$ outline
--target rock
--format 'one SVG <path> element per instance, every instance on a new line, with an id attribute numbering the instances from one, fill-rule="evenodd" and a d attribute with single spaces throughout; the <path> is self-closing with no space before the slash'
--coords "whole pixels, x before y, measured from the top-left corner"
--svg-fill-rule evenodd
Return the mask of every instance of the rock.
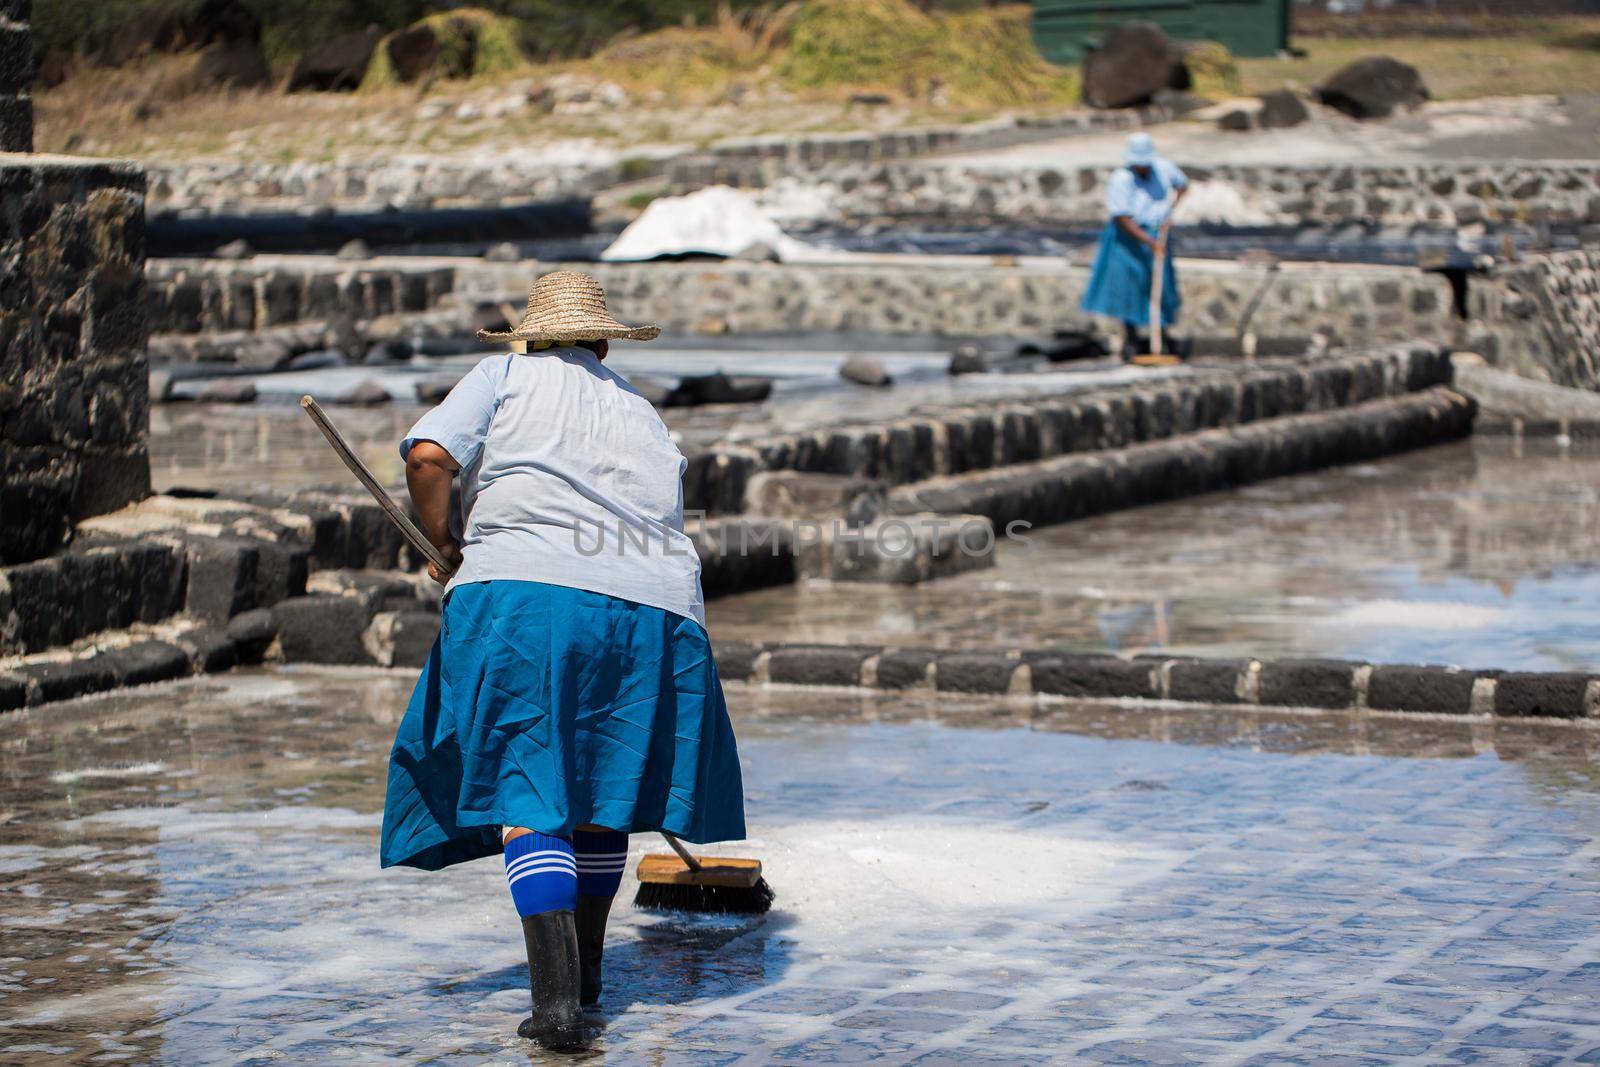
<path id="1" fill-rule="evenodd" d="M 347 242 L 339 248 L 336 257 L 345 260 L 357 260 L 371 258 L 372 254 L 371 249 L 364 240 L 357 238 Z"/>
<path id="2" fill-rule="evenodd" d="M 373 659 L 362 638 L 374 614 L 372 603 L 364 597 L 336 595 L 310 595 L 283 601 L 271 609 L 278 628 L 278 641 L 286 663 L 304 662 L 330 664 L 371 664 Z"/>
<path id="3" fill-rule="evenodd" d="M 1363 58 L 1343 67 L 1328 78 L 1314 93 L 1321 103 L 1358 119 L 1383 118 L 1392 114 L 1397 108 L 1414 109 L 1430 98 L 1429 91 L 1415 67 L 1388 56 L 1378 55 Z"/>
<path id="4" fill-rule="evenodd" d="M 350 406 L 375 406 L 387 404 L 391 401 L 391 396 L 383 386 L 373 379 L 365 379 L 336 396 L 333 403 Z"/>
<path id="5" fill-rule="evenodd" d="M 765 242 L 758 241 L 739 252 L 733 258 L 740 261 L 751 262 L 780 262 L 780 256 L 777 250 Z"/>
<path id="6" fill-rule="evenodd" d="M 1061 362 L 1085 359 L 1103 359 L 1110 355 L 1109 351 L 1102 341 L 1094 334 L 1082 331 L 1063 330 L 1057 332 L 1051 342 L 1039 350 L 1050 362 Z"/>
<path id="7" fill-rule="evenodd" d="M 856 354 L 849 357 L 840 370 L 840 376 L 846 380 L 867 386 L 882 387 L 892 384 L 892 378 L 883 363 L 876 358 L 861 354 Z"/>
<path id="8" fill-rule="evenodd" d="M 349 361 L 343 352 L 331 349 L 325 349 L 299 354 L 289 359 L 285 369 L 293 371 L 304 371 L 347 366 Z"/>
<path id="9" fill-rule="evenodd" d="M 239 660 L 246 663 L 261 663 L 269 647 L 277 637 L 278 627 L 276 619 L 270 610 L 262 608 L 241 612 L 228 621 L 224 632 L 233 643 Z"/>
<path id="10" fill-rule="evenodd" d="M 748 403 L 764 401 L 771 394 L 772 384 L 771 379 L 755 377 L 731 377 L 717 371 L 711 374 L 685 377 L 666 397 L 661 406 L 674 407 L 726 403 Z"/>
<path id="11" fill-rule="evenodd" d="M 370 27 L 365 30 L 339 35 L 308 51 L 296 62 L 288 81 L 287 90 L 291 92 L 304 90 L 321 91 L 351 91 L 358 87 L 365 76 L 373 54 L 384 33 L 376 27 Z"/>
<path id="12" fill-rule="evenodd" d="M 822 520 L 842 518 L 853 523 L 872 521 L 883 509 L 887 492 L 885 482 L 856 476 L 782 470 L 757 473 L 750 478 L 745 488 L 744 507 L 747 512 L 774 518 Z"/>
<path id="13" fill-rule="evenodd" d="M 206 48 L 200 55 L 191 74 L 191 84 L 197 89 L 224 88 L 264 88 L 272 85 L 272 75 L 265 56 L 259 44 L 251 41 L 221 41 Z"/>
<path id="14" fill-rule="evenodd" d="M 239 378 L 224 378 L 210 381 L 204 384 L 197 393 L 196 400 L 204 403 L 245 404 L 254 402 L 257 397 L 257 388 L 252 380 Z"/>
<path id="15" fill-rule="evenodd" d="M 435 404 L 443 400 L 458 382 L 459 378 L 455 376 L 434 376 L 417 381 L 413 387 L 418 401 L 429 404 Z"/>
<path id="16" fill-rule="evenodd" d="M 499 242 L 488 247 L 483 254 L 482 258 L 487 261 L 494 262 L 518 262 L 523 258 L 517 245 L 510 242 Z"/>
<path id="17" fill-rule="evenodd" d="M 974 373 L 983 373 L 989 371 L 989 363 L 987 353 L 980 345 L 966 344 L 958 347 L 951 354 L 949 373 L 953 376 Z"/>
<path id="18" fill-rule="evenodd" d="M 684 196 L 659 198 L 651 202 L 601 255 L 602 261 L 638 261 L 693 255 L 735 257 L 756 245 L 765 245 L 775 257 L 785 261 L 806 256 L 811 247 L 785 234 L 773 217 L 761 209 L 750 195 L 726 186 L 712 186 Z"/>
<path id="19" fill-rule="evenodd" d="M 216 259 L 236 261 L 253 258 L 256 253 L 253 247 L 247 240 L 240 238 L 226 243 L 218 247 L 213 254 Z"/>
<path id="20" fill-rule="evenodd" d="M 1165 89 L 1186 90 L 1192 83 L 1180 49 L 1155 23 L 1136 21 L 1121 24 L 1110 31 L 1083 61 L 1083 99 L 1089 106 L 1101 109 L 1135 107 L 1149 103 L 1158 91 Z"/>
<path id="21" fill-rule="evenodd" d="M 432 69 L 440 54 L 439 42 L 433 30 L 429 26 L 419 24 L 408 27 L 395 33 L 390 37 L 387 47 L 389 59 L 396 76 L 400 81 L 408 83 L 415 82 Z"/>
<path id="22" fill-rule="evenodd" d="M 1254 117 L 1251 112 L 1244 109 L 1234 109 L 1223 114 L 1217 121 L 1218 128 L 1223 130 L 1241 132 L 1250 130 L 1254 124 Z"/>
<path id="23" fill-rule="evenodd" d="M 365 365 L 375 365 L 406 362 L 414 356 L 413 346 L 406 340 L 395 340 L 376 343 L 368 350 L 363 359 Z"/>
<path id="24" fill-rule="evenodd" d="M 1299 94 L 1289 89 L 1281 89 L 1271 92 L 1259 96 L 1262 105 L 1259 115 L 1259 123 L 1262 128 L 1272 129 L 1293 127 L 1308 121 L 1311 113 L 1305 102 Z"/>

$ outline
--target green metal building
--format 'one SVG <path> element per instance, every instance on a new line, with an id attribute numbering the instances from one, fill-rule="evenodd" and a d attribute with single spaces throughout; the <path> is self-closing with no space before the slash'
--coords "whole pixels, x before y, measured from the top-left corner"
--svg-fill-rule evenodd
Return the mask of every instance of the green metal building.
<path id="1" fill-rule="evenodd" d="M 1245 57 L 1271 56 L 1288 47 L 1290 0 L 1034 0 L 1034 39 L 1044 57 L 1057 64 L 1078 63 L 1110 28 L 1128 21 L 1150 21 L 1160 26 L 1171 37 L 1180 41 L 1213 40 L 1222 43 L 1235 55 Z"/>

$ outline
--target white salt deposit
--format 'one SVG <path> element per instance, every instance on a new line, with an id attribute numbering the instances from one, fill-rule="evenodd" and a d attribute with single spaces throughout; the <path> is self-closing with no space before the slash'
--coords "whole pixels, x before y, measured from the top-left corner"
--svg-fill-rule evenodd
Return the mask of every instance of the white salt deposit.
<path id="1" fill-rule="evenodd" d="M 1356 604 L 1342 610 L 1328 619 L 1331 624 L 1340 626 L 1434 630 L 1478 630 L 1501 624 L 1511 618 L 1513 612 L 1497 607 L 1464 603 L 1375 600 Z"/>
<path id="2" fill-rule="evenodd" d="M 135 777 L 162 774 L 167 771 L 167 765 L 161 762 L 141 762 L 123 765 L 94 767 L 57 772 L 49 776 L 51 781 L 58 784 L 67 784 L 81 780 Z"/>
<path id="3" fill-rule="evenodd" d="M 712 186 L 684 196 L 657 199 L 600 255 L 603 261 L 644 261 L 664 256 L 695 254 L 733 257 L 762 245 L 784 261 L 805 258 L 811 247 L 785 234 L 777 222 L 746 194 L 725 186 Z"/>
<path id="4" fill-rule="evenodd" d="M 1239 226 L 1270 225 L 1284 220 L 1262 209 L 1258 204 L 1246 200 L 1236 187 L 1229 183 L 1220 181 L 1194 181 L 1174 213 L 1174 222 L 1180 224 L 1215 223 Z"/>

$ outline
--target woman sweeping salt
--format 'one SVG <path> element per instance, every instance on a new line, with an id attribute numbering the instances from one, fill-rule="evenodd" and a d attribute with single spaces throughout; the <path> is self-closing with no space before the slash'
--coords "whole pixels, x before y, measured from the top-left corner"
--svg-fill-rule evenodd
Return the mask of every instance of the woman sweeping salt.
<path id="1" fill-rule="evenodd" d="M 549 1048 L 575 1049 L 587 1043 L 582 1007 L 599 1001 L 605 925 L 625 864 L 629 833 L 663 830 L 695 843 L 744 837 L 742 782 L 735 742 L 705 630 L 698 556 L 683 530 L 682 457 L 650 402 L 603 364 L 610 339 L 651 340 L 658 328 L 625 326 L 610 316 L 599 283 L 584 275 L 556 271 L 533 284 L 523 322 L 510 332 L 478 335 L 523 349 L 483 359 L 400 443 L 421 528 L 456 570 L 429 572 L 446 586 L 441 633 L 414 691 L 391 755 L 382 839 L 381 863 L 433 870 L 501 852 L 530 963 L 533 1011 L 517 1032 Z M 460 475 L 460 514 L 450 515 L 451 482 Z"/>
<path id="2" fill-rule="evenodd" d="M 1181 303 L 1172 257 L 1166 254 L 1165 225 L 1188 189 L 1188 180 L 1180 168 L 1158 154 L 1149 135 L 1141 132 L 1129 136 L 1123 154 L 1123 165 L 1113 173 L 1107 187 L 1106 204 L 1109 218 L 1101 237 L 1091 275 L 1080 305 L 1083 311 L 1115 318 L 1124 324 L 1124 357 L 1148 350 L 1139 336 L 1139 327 L 1151 327 L 1153 264 L 1159 251 L 1163 265 L 1160 316 L 1165 351 L 1173 351 L 1165 328 L 1175 322 Z"/>

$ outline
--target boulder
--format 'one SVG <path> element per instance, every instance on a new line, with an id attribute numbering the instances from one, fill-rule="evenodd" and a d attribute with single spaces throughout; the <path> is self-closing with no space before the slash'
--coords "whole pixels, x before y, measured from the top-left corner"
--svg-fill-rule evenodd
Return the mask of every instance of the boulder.
<path id="1" fill-rule="evenodd" d="M 207 403 L 243 404 L 254 402 L 257 397 L 257 388 L 252 380 L 237 378 L 224 378 L 207 382 L 201 387 L 196 395 L 196 401 Z"/>
<path id="2" fill-rule="evenodd" d="M 407 83 L 416 81 L 431 69 L 439 54 L 439 42 L 432 29 L 424 25 L 415 25 L 394 33 L 389 40 L 387 48 L 389 59 L 397 78 Z"/>
<path id="3" fill-rule="evenodd" d="M 1415 67 L 1388 56 L 1378 55 L 1362 58 L 1340 69 L 1315 90 L 1316 98 L 1323 104 L 1358 119 L 1384 118 L 1392 114 L 1397 108 L 1414 109 L 1429 99 L 1429 91 Z"/>
<path id="4" fill-rule="evenodd" d="M 1308 121 L 1311 113 L 1305 102 L 1299 94 L 1289 89 L 1281 89 L 1260 95 L 1261 107 L 1258 118 L 1259 126 L 1270 129 L 1293 127 Z"/>
<path id="5" fill-rule="evenodd" d="M 287 85 L 288 91 L 351 91 L 358 87 L 365 76 L 373 54 L 382 36 L 382 31 L 374 26 L 365 30 L 339 35 L 305 53 L 295 64 Z"/>
<path id="6" fill-rule="evenodd" d="M 363 363 L 370 365 L 405 362 L 409 361 L 414 356 L 414 349 L 410 342 L 403 340 L 384 341 L 373 345 L 364 356 Z"/>
<path id="7" fill-rule="evenodd" d="M 427 378 L 417 381 L 414 386 L 414 391 L 419 402 L 430 404 L 436 404 L 444 399 L 459 381 L 458 377 L 449 375 L 441 375 Z"/>
<path id="8" fill-rule="evenodd" d="M 892 384 L 892 378 L 883 363 L 876 358 L 861 354 L 856 354 L 849 357 L 840 370 L 840 376 L 846 380 L 859 384 L 876 387 L 884 387 Z"/>
<path id="9" fill-rule="evenodd" d="M 1137 107 L 1149 103 L 1160 90 L 1185 90 L 1190 88 L 1191 80 L 1181 47 L 1174 42 L 1154 23 L 1136 21 L 1121 24 L 1110 31 L 1083 61 L 1083 99 L 1089 106 L 1103 109 Z"/>
<path id="10" fill-rule="evenodd" d="M 336 396 L 333 403 L 350 406 L 375 406 L 387 404 L 391 401 L 391 396 L 383 386 L 373 379 L 365 379 Z"/>
<path id="11" fill-rule="evenodd" d="M 219 41 L 205 49 L 199 56 L 191 76 L 191 84 L 195 89 L 228 88 L 240 89 L 263 88 L 271 85 L 272 77 L 266 58 L 259 44 L 249 41 Z"/>
<path id="12" fill-rule="evenodd" d="M 1050 341 L 1042 345 L 1033 343 L 1025 344 L 1018 349 L 1018 355 L 1042 355 L 1052 362 L 1063 362 L 1084 359 L 1103 359 L 1110 355 L 1109 350 L 1097 336 L 1085 331 L 1061 330 L 1056 332 Z"/>
<path id="13" fill-rule="evenodd" d="M 676 407 L 706 404 L 749 403 L 764 401 L 772 393 L 771 379 L 756 377 L 731 377 L 720 372 L 710 374 L 684 377 L 667 395 L 659 406 Z"/>
<path id="14" fill-rule="evenodd" d="M 1246 132 L 1253 128 L 1255 121 L 1255 116 L 1248 110 L 1240 108 L 1227 111 L 1217 119 L 1217 125 L 1219 129 L 1235 132 Z"/>
<path id="15" fill-rule="evenodd" d="M 967 344 L 957 347 L 951 354 L 949 373 L 953 376 L 974 373 L 984 373 L 990 369 L 987 353 L 982 346 L 975 344 Z"/>

